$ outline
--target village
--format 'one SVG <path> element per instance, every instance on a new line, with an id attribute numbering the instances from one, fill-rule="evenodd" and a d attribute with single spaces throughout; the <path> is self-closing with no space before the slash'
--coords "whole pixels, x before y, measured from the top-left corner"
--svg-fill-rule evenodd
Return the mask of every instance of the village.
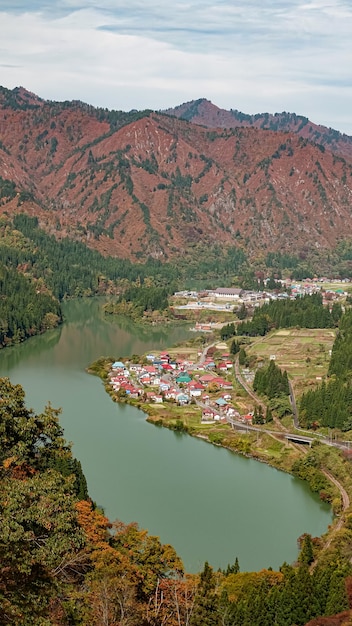
<path id="1" fill-rule="evenodd" d="M 307 295 L 311 295 L 315 293 L 321 293 L 325 304 L 333 300 L 339 299 L 347 296 L 346 285 L 346 281 L 335 281 L 331 284 L 327 278 L 313 279 L 306 279 L 305 281 L 297 282 L 288 279 L 279 279 L 275 282 L 281 286 L 281 290 L 265 288 L 265 290 L 249 290 L 238 288 L 219 288 L 204 290 L 200 292 L 183 290 L 175 293 L 173 298 L 179 298 L 186 299 L 188 303 L 175 307 L 181 309 L 195 309 L 204 308 L 216 310 L 228 310 L 237 304 L 244 304 L 250 307 L 257 306 L 278 299 L 293 299 Z M 265 279 L 264 284 L 269 284 L 269 279 Z"/>
<path id="2" fill-rule="evenodd" d="M 245 412 L 241 415 L 235 400 L 234 386 L 232 381 L 233 377 L 234 361 L 229 352 L 222 352 L 219 348 L 227 348 L 226 344 L 221 344 L 217 346 L 210 346 L 202 352 L 198 352 L 198 359 L 196 363 L 186 358 L 172 358 L 168 352 L 164 351 L 157 354 L 146 354 L 145 363 L 134 363 L 128 360 L 114 362 L 109 373 L 109 384 L 119 399 L 140 399 L 147 403 L 174 403 L 181 407 L 189 405 L 197 405 L 200 410 L 200 419 L 202 423 L 220 422 L 225 423 L 231 420 L 241 421 L 245 423 L 252 423 L 252 413 Z"/>
<path id="3" fill-rule="evenodd" d="M 139 362 L 132 362 L 131 358 L 113 362 L 108 377 L 110 390 L 118 401 L 139 401 L 145 404 L 161 405 L 165 403 L 174 404 L 181 408 L 180 416 L 183 407 L 195 405 L 199 408 L 200 423 L 225 423 L 234 421 L 252 425 L 254 407 L 252 399 L 247 398 L 248 402 L 238 396 L 238 386 L 234 375 L 235 357 L 230 353 L 227 343 L 215 343 L 187 357 L 182 352 L 166 351 L 151 353 L 140 357 Z M 173 297 L 185 299 L 188 303 L 174 308 L 215 309 L 233 312 L 233 307 L 244 305 L 250 310 L 271 300 L 283 298 L 294 298 L 319 292 L 323 295 L 324 304 L 346 297 L 347 293 L 341 285 L 334 285 L 334 289 L 323 287 L 320 280 L 307 280 L 301 283 L 290 283 L 290 295 L 286 292 L 264 291 L 248 291 L 237 288 L 218 288 L 204 292 L 187 291 L 177 292 Z M 211 332 L 222 327 L 225 322 L 207 321 L 197 321 L 191 330 L 203 332 Z M 248 383 L 252 373 L 243 369 L 242 376 Z"/>
<path id="4" fill-rule="evenodd" d="M 174 293 L 171 299 L 171 308 L 176 312 L 194 314 L 195 324 L 190 330 L 195 332 L 210 333 L 220 329 L 229 320 L 228 316 L 238 311 L 241 306 L 245 307 L 249 316 L 253 313 L 254 309 L 268 303 L 277 300 L 295 299 L 307 295 L 321 293 L 324 306 L 329 306 L 336 301 L 343 301 L 348 295 L 346 280 L 331 282 L 326 278 L 307 279 L 303 281 L 294 281 L 287 279 L 277 279 L 277 284 L 281 286 L 280 289 L 270 289 L 266 286 L 264 290 L 247 290 L 233 287 L 225 288 L 219 287 L 201 291 L 189 291 L 185 290 Z M 265 279 L 263 285 L 269 285 L 269 279 Z M 209 312 L 209 319 L 202 318 Z M 212 318 L 212 314 L 219 316 L 219 318 Z M 198 319 L 201 314 L 202 319 Z"/>

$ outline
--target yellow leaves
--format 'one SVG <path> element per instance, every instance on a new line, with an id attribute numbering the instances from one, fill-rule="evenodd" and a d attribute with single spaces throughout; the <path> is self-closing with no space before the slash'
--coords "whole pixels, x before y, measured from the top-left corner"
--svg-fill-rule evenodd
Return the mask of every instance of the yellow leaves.
<path id="1" fill-rule="evenodd" d="M 14 456 L 13 456 L 6 458 L 3 462 L 3 466 L 6 470 L 10 468 L 12 464 L 15 464 L 17 460 L 18 457 Z"/>
<path id="2" fill-rule="evenodd" d="M 221 587 L 225 588 L 227 592 L 230 601 L 236 601 L 241 593 L 245 592 L 254 585 L 256 585 L 261 581 L 265 580 L 270 587 L 277 585 L 283 580 L 283 573 L 264 569 L 258 572 L 244 572 L 233 574 L 229 574 L 224 580 L 221 585 Z"/>

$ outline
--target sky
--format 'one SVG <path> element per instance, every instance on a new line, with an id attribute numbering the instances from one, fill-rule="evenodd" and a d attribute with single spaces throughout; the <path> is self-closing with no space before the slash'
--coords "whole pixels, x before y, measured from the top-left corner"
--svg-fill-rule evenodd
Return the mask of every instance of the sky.
<path id="1" fill-rule="evenodd" d="M 0 0 L 0 85 L 11 89 L 19 85 L 48 100 L 80 100 L 96 106 L 117 110 L 146 109 L 160 110 L 199 98 L 206 98 L 221 108 L 238 110 L 249 114 L 287 111 L 306 116 L 312 121 L 352 135 L 352 0 L 43 0 Z"/>

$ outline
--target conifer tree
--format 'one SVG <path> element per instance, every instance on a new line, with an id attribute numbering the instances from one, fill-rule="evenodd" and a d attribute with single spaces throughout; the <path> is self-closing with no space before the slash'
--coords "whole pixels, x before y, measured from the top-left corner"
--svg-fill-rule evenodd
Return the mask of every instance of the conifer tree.
<path id="1" fill-rule="evenodd" d="M 304 564 L 308 566 L 312 563 L 314 559 L 313 546 L 312 542 L 311 535 L 307 534 L 304 534 L 301 544 L 301 548 L 298 560 L 301 564 Z"/>
<path id="2" fill-rule="evenodd" d="M 244 365 L 246 361 L 246 353 L 244 349 L 245 348 L 241 348 L 239 352 L 239 363 L 240 365 Z"/>
<path id="3" fill-rule="evenodd" d="M 200 575 L 200 579 L 197 591 L 194 608 L 190 622 L 190 626 L 216 626 L 220 625 L 220 619 L 218 609 L 218 598 L 215 593 L 216 585 L 216 578 L 210 565 L 206 562 L 203 570 Z"/>

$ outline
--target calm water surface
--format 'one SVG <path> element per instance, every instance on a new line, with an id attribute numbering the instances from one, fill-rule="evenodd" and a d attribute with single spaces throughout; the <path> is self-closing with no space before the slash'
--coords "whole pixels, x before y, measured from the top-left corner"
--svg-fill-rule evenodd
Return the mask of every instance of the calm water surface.
<path id="1" fill-rule="evenodd" d="M 62 328 L 31 339 L 22 345 L 0 351 L 0 376 L 9 376 L 13 383 L 20 383 L 26 391 L 27 404 L 39 413 L 49 401 L 55 407 L 62 407 L 61 422 L 64 426 L 66 439 L 73 442 L 73 452 L 82 463 L 91 497 L 102 506 L 111 519 L 119 518 L 125 522 L 135 521 L 165 542 L 172 544 L 183 559 L 188 571 L 199 571 L 207 559 L 215 568 L 224 567 L 238 557 L 242 571 L 281 566 L 283 561 L 291 562 L 297 557 L 297 539 L 304 531 L 316 536 L 325 532 L 332 518 L 330 509 L 313 496 L 303 482 L 260 463 L 241 457 L 197 439 L 147 424 L 143 413 L 129 406 L 115 404 L 105 392 L 100 380 L 85 373 L 86 366 L 101 356 L 121 357 L 167 347 L 190 336 L 186 328 L 140 329 L 123 319 L 116 322 L 106 321 L 101 313 L 102 300 L 97 299 L 72 301 L 64 305 L 66 322 Z"/>

